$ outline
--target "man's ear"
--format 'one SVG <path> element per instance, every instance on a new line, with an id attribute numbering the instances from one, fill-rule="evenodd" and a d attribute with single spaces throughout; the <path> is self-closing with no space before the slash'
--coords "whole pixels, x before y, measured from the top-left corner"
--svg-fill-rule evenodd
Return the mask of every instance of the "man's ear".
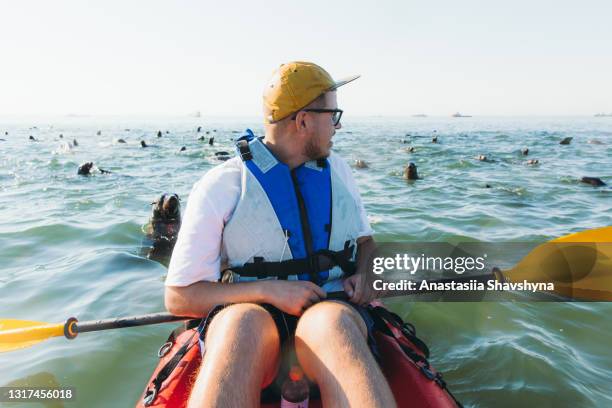
<path id="1" fill-rule="evenodd" d="M 306 112 L 302 111 L 298 112 L 296 115 L 295 123 L 296 121 L 296 127 L 298 130 L 307 128 L 306 127 L 306 123 L 305 119 L 306 115 Z"/>

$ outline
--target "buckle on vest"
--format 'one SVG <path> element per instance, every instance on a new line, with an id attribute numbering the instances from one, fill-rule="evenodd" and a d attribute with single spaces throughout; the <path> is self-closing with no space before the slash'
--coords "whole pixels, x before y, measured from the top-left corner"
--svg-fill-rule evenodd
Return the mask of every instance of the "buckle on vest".
<path id="1" fill-rule="evenodd" d="M 250 150 L 248 142 L 245 140 L 242 140 L 238 141 L 237 146 L 239 150 L 241 159 L 244 161 L 252 160 L 253 158 L 252 154 Z"/>

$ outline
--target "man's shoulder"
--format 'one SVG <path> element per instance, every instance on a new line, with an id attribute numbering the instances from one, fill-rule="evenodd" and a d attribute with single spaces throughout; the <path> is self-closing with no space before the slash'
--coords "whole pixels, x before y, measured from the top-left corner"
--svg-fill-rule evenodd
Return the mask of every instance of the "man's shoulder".
<path id="1" fill-rule="evenodd" d="M 351 174 L 351 169 L 345 159 L 339 155 L 331 151 L 328 157 L 328 161 L 332 169 L 333 169 L 343 177 L 344 177 L 348 174 Z"/>
<path id="2" fill-rule="evenodd" d="M 205 173 L 198 181 L 195 185 L 208 185 L 213 184 L 239 182 L 240 180 L 241 168 L 242 164 L 239 157 L 234 157 L 214 167 Z"/>
<path id="3" fill-rule="evenodd" d="M 227 161 L 214 167 L 208 171 L 194 184 L 192 192 L 204 196 L 210 197 L 219 194 L 231 194 L 240 189 L 241 173 L 241 160 L 237 156 Z"/>

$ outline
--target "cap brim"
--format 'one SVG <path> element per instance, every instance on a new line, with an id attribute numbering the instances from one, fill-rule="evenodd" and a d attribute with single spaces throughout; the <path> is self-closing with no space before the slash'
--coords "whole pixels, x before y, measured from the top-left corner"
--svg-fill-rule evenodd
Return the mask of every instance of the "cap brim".
<path id="1" fill-rule="evenodd" d="M 362 75 L 355 75 L 336 81 L 335 84 L 327 91 L 332 91 L 337 89 L 342 86 L 359 78 Z"/>

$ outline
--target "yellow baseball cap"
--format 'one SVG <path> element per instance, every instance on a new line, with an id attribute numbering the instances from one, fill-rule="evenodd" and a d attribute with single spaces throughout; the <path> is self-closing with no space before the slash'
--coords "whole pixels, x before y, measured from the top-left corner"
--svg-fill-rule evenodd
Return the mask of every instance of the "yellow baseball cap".
<path id="1" fill-rule="evenodd" d="M 316 64 L 308 62 L 295 61 L 283 64 L 274 72 L 263 93 L 263 100 L 267 114 L 264 119 L 268 123 L 275 123 L 302 109 L 326 92 L 332 91 L 360 77 L 360 75 L 352 76 L 335 82 L 328 72 Z"/>

